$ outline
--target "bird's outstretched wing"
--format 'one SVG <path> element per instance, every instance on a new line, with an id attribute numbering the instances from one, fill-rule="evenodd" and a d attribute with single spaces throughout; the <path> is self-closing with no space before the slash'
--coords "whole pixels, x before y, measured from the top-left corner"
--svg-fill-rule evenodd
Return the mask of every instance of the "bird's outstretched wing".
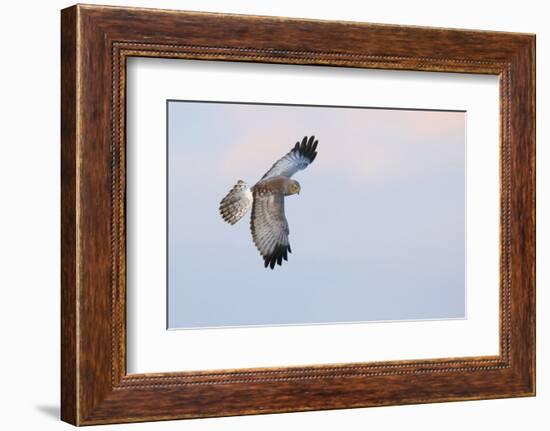
<path id="1" fill-rule="evenodd" d="M 255 192 L 253 202 L 251 220 L 251 229 L 253 240 L 264 260 L 264 266 L 273 269 L 276 264 L 281 265 L 283 259 L 287 260 L 288 254 L 291 250 L 289 242 L 289 230 L 287 221 L 284 212 L 284 195 L 279 192 Z"/>
<path id="2" fill-rule="evenodd" d="M 283 176 L 290 177 L 300 170 L 304 169 L 313 162 L 317 154 L 316 150 L 318 142 L 312 135 L 308 140 L 307 135 L 301 142 L 297 142 L 295 146 L 283 157 L 274 164 L 262 178 L 262 180 L 277 176 Z"/>

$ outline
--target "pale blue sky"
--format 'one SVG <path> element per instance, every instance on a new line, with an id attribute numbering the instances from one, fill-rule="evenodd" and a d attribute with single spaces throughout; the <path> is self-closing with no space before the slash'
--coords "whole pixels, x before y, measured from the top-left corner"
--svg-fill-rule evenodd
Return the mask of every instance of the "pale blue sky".
<path id="1" fill-rule="evenodd" d="M 465 314 L 465 112 L 424 111 L 184 102 L 169 101 L 168 106 L 168 215 L 169 228 L 168 323 L 170 328 L 327 323 L 390 320 L 462 318 Z M 248 215 L 233 227 L 223 222 L 218 211 L 219 201 L 240 178 L 252 185 L 303 136 L 313 134 L 319 140 L 317 160 L 295 176 L 302 188 L 301 195 L 286 197 L 286 214 L 289 224 L 292 253 L 282 267 L 266 269 L 251 239 Z"/>

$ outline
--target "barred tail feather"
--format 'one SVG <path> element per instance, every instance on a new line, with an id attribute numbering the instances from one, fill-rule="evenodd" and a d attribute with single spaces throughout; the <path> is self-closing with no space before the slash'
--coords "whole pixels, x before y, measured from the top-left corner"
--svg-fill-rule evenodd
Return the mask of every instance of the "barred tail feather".
<path id="1" fill-rule="evenodd" d="M 223 219 L 230 224 L 233 225 L 239 221 L 248 211 L 252 203 L 253 199 L 252 193 L 247 183 L 241 180 L 239 180 L 222 200 L 219 207 L 220 213 Z"/>

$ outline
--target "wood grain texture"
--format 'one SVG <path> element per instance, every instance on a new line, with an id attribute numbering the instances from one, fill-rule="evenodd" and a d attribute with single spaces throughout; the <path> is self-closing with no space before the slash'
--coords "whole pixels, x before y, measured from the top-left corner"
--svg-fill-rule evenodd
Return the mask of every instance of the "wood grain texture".
<path id="1" fill-rule="evenodd" d="M 534 35 L 276 18 L 78 5 L 62 11 L 62 419 L 76 425 L 326 409 L 535 395 L 535 194 L 534 89 L 535 40 Z M 501 132 L 501 210 L 500 355 L 493 357 L 474 357 L 297 367 L 127 375 L 125 342 L 126 272 L 125 249 L 126 59 L 130 56 L 273 63 L 494 74 L 500 76 Z"/>
<path id="2" fill-rule="evenodd" d="M 77 60 L 76 43 L 76 9 L 72 8 L 62 14 L 61 27 L 61 254 L 62 258 L 61 275 L 61 312 L 62 316 L 61 327 L 61 416 L 63 420 L 72 423 L 77 422 L 77 378 L 78 370 L 76 349 L 77 343 L 76 256 L 76 109 L 77 100 L 76 65 Z"/>

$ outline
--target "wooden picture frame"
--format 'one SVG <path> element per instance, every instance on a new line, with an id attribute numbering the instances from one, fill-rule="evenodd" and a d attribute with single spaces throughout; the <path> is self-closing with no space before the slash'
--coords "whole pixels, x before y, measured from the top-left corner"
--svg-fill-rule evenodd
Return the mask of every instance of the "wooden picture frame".
<path id="1" fill-rule="evenodd" d="M 62 10 L 61 41 L 62 236 L 61 419 L 72 424 L 82 425 L 405 404 L 527 396 L 535 395 L 535 36 L 528 34 L 413 27 L 160 10 L 78 5 Z M 500 81 L 501 178 L 500 355 L 494 356 L 237 370 L 143 374 L 126 374 L 125 150 L 125 64 L 129 56 L 135 56 L 403 70 L 454 72 L 499 75 Z"/>

